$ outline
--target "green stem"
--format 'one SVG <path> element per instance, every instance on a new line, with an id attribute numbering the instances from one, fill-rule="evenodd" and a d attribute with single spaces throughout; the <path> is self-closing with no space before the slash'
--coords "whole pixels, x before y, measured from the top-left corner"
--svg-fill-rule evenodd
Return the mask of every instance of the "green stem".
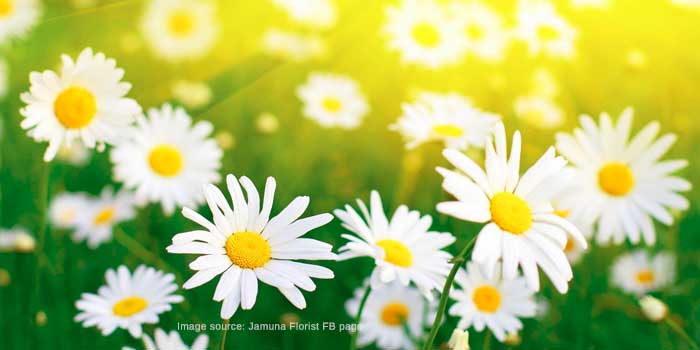
<path id="1" fill-rule="evenodd" d="M 223 322 L 222 336 L 221 337 L 220 350 L 224 350 L 225 349 L 226 337 L 228 329 L 229 321 L 229 319 L 225 319 Z"/>
<path id="2" fill-rule="evenodd" d="M 459 254 L 449 261 L 454 264 L 453 265 L 444 285 L 440 298 L 437 311 L 431 330 L 430 334 L 424 346 L 424 350 L 428 350 L 431 349 L 440 327 L 446 309 L 450 291 L 456 275 L 459 269 L 464 262 L 467 254 L 471 251 L 478 235 L 475 235 L 465 246 Z"/>
<path id="3" fill-rule="evenodd" d="M 357 314 L 355 318 L 354 325 L 355 323 L 355 329 L 351 336 L 350 346 L 350 350 L 356 350 L 356 345 L 357 338 L 359 331 L 359 326 L 361 318 L 362 313 L 364 309 L 366 302 L 370 294 L 371 290 L 371 284 L 368 284 L 365 290 L 359 306 Z"/>
<path id="4" fill-rule="evenodd" d="M 482 350 L 490 350 L 491 344 L 491 333 L 487 328 L 483 345 Z"/>
<path id="5" fill-rule="evenodd" d="M 693 340 L 683 328 L 670 317 L 666 317 L 665 320 L 666 324 L 675 332 L 682 338 L 694 349 L 699 350 L 700 348 L 697 343 Z"/>

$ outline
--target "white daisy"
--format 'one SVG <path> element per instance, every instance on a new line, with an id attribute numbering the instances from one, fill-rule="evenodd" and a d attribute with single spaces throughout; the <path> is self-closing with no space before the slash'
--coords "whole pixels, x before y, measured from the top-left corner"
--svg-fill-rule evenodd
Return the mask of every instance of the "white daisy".
<path id="1" fill-rule="evenodd" d="M 464 54 L 466 36 L 464 35 L 460 22 L 447 15 L 447 10 L 435 2 L 427 0 L 403 0 L 399 6 L 390 6 L 387 10 L 387 22 L 383 29 L 389 40 L 388 45 L 391 50 L 399 52 L 403 62 L 409 64 L 419 64 L 431 68 L 435 68 L 458 62 Z"/>
<path id="2" fill-rule="evenodd" d="M 12 39 L 24 36 L 29 29 L 37 22 L 41 14 L 41 3 L 37 0 L 0 0 L 0 44 Z"/>
<path id="3" fill-rule="evenodd" d="M 534 55 L 542 53 L 554 57 L 571 58 L 576 54 L 575 41 L 577 37 L 577 33 L 576 29 L 558 14 L 552 3 L 538 0 L 521 0 L 518 5 L 517 22 L 517 26 L 514 30 L 514 35 L 524 41 L 528 46 L 530 54 Z"/>
<path id="4" fill-rule="evenodd" d="M 212 101 L 213 95 L 212 89 L 204 82 L 198 81 L 178 80 L 172 84 L 171 89 L 173 97 L 183 104 L 186 107 L 190 109 L 196 109 L 201 108 L 207 105 Z"/>
<path id="5" fill-rule="evenodd" d="M 496 114 L 485 112 L 477 108 L 466 98 L 456 93 L 439 94 L 431 93 L 422 93 L 415 103 L 402 105 L 404 113 L 399 118 L 395 124 L 391 125 L 390 129 L 400 132 L 405 137 L 407 149 L 414 148 L 424 143 L 435 140 L 445 142 L 445 147 L 463 150 L 472 147 L 482 148 L 486 140 L 491 134 L 500 117 Z"/>
<path id="6" fill-rule="evenodd" d="M 661 252 L 652 257 L 645 251 L 640 249 L 621 256 L 613 263 L 611 280 L 611 283 L 629 293 L 635 294 L 639 296 L 656 291 L 673 283 L 676 277 L 675 256 L 669 252 Z"/>
<path id="7" fill-rule="evenodd" d="M 504 25 L 503 20 L 499 14 L 480 2 L 474 1 L 468 2 L 453 2 L 450 13 L 454 14 L 456 20 L 459 25 L 459 30 L 465 38 L 465 51 L 487 61 L 494 62 L 499 62 L 504 59 L 505 51 L 509 43 L 509 36 Z"/>
<path id="8" fill-rule="evenodd" d="M 154 268 L 141 265 L 131 274 L 127 266 L 121 265 L 116 270 L 108 269 L 105 275 L 106 285 L 101 286 L 98 290 L 98 294 L 83 293 L 80 300 L 76 301 L 76 306 L 80 313 L 75 316 L 75 322 L 82 322 L 84 327 L 96 326 L 105 336 L 111 334 L 116 328 L 127 329 L 134 338 L 142 337 L 142 324 L 156 324 L 161 313 L 171 310 L 171 304 L 183 302 L 183 296 L 171 294 L 177 290 L 177 285 L 173 282 L 175 278 L 173 274 L 167 274 Z"/>
<path id="9" fill-rule="evenodd" d="M 141 204 L 149 202 L 161 202 L 165 214 L 172 214 L 177 206 L 195 207 L 203 202 L 204 197 L 201 190 L 204 185 L 219 181 L 220 177 L 218 173 L 223 153 L 214 139 L 209 137 L 214 127 L 209 122 L 201 121 L 193 124 L 190 116 L 181 108 L 174 108 L 167 103 L 159 109 L 149 109 L 147 118 L 142 116 L 137 119 L 137 124 L 132 130 L 133 137 L 127 141 L 119 143 L 111 152 L 111 159 L 114 164 L 114 180 L 123 182 L 126 187 L 135 191 L 136 200 Z"/>
<path id="10" fill-rule="evenodd" d="M 106 58 L 103 53 L 94 54 L 91 48 L 85 48 L 74 62 L 68 55 L 62 55 L 63 65 L 60 75 L 48 70 L 42 73 L 34 72 L 30 74 L 30 91 L 22 94 L 21 98 L 27 105 L 19 111 L 25 117 L 20 126 L 28 131 L 28 135 L 38 141 L 49 141 L 49 146 L 44 155 L 44 160 L 51 161 L 63 144 L 79 139 L 89 148 L 94 148 L 96 144 L 101 147 L 106 143 L 115 143 L 127 132 L 126 128 L 142 110 L 135 100 L 124 97 L 131 88 L 131 84 L 121 81 L 125 71 L 117 67 L 114 59 Z"/>
<path id="11" fill-rule="evenodd" d="M 232 175 L 227 175 L 227 186 L 233 202 L 233 210 L 219 188 L 209 184 L 204 190 L 213 218 L 213 223 L 190 208 L 184 208 L 182 213 L 187 218 L 203 226 L 206 230 L 196 230 L 175 235 L 166 251 L 177 254 L 197 254 L 201 255 L 188 266 L 196 272 L 182 287 L 190 290 L 207 282 L 221 274 L 213 299 L 223 302 L 221 313 L 222 319 L 229 319 L 239 307 L 247 311 L 254 306 L 258 292 L 258 280 L 276 288 L 296 307 L 302 309 L 306 307 L 306 302 L 300 290 L 313 291 L 316 287 L 311 278 L 329 279 L 334 277 L 333 272 L 325 267 L 292 261 L 296 259 L 307 260 L 333 260 L 337 258 L 329 244 L 309 238 L 299 238 L 312 230 L 322 226 L 332 220 L 332 214 L 321 214 L 298 220 L 309 205 L 309 196 L 297 197 L 275 217 L 269 219 L 276 184 L 274 178 L 268 177 L 261 209 L 259 194 L 251 180 L 244 176 L 238 180 Z M 247 194 L 247 200 L 243 196 L 242 185 Z"/>
<path id="12" fill-rule="evenodd" d="M 560 201 L 570 209 L 572 219 L 596 226 L 596 239 L 599 244 L 613 243 L 620 244 L 627 238 L 633 243 L 638 243 L 642 237 L 648 245 L 654 245 L 656 238 L 652 217 L 667 225 L 674 223 L 670 209 L 683 210 L 688 209 L 688 200 L 677 193 L 687 191 L 692 187 L 689 182 L 672 174 L 688 165 L 686 160 L 660 160 L 676 140 L 675 135 L 667 134 L 655 141 L 660 126 L 658 122 L 652 122 L 629 141 L 633 110 L 627 107 L 623 112 L 618 122 L 614 125 L 608 113 L 601 114 L 599 125 L 589 116 L 583 115 L 580 120 L 582 127 L 574 130 L 573 134 L 557 133 L 557 149 L 572 162 L 575 172 L 574 185 Z"/>
<path id="13" fill-rule="evenodd" d="M 325 54 L 327 50 L 325 42 L 322 37 L 316 34 L 304 34 L 273 28 L 266 32 L 262 40 L 262 49 L 268 54 L 276 56 L 284 59 L 288 59 L 299 62 L 321 57 Z"/>
<path id="14" fill-rule="evenodd" d="M 85 214 L 91 204 L 86 194 L 82 193 L 72 193 L 64 192 L 55 196 L 51 201 L 49 208 L 49 219 L 52 225 L 60 229 L 75 228 L 78 222 L 79 217 Z"/>
<path id="15" fill-rule="evenodd" d="M 328 29 L 334 26 L 337 21 L 338 16 L 336 7 L 333 0 L 273 0 L 273 3 L 286 12 L 291 19 L 297 22 L 314 28 L 323 29 Z"/>
<path id="16" fill-rule="evenodd" d="M 358 127 L 369 110 L 367 100 L 356 81 L 349 77 L 341 75 L 324 73 L 312 73 L 304 84 L 297 88 L 297 95 L 303 102 L 303 112 L 306 117 L 314 120 L 322 126 L 327 127 L 337 127 L 345 129 L 353 129 Z"/>
<path id="17" fill-rule="evenodd" d="M 518 96 L 514 102 L 514 109 L 516 116 L 531 125 L 543 129 L 551 129 L 559 127 L 563 124 L 565 116 L 564 111 L 550 98 L 540 95 Z"/>
<path id="18" fill-rule="evenodd" d="M 178 332 L 173 330 L 169 333 L 167 333 L 158 327 L 154 333 L 154 339 L 150 338 L 148 335 L 144 334 L 142 339 L 146 350 L 206 350 L 209 342 L 209 337 L 205 334 L 200 335 L 196 338 L 191 346 L 186 345 L 182 340 Z M 123 347 L 122 350 L 135 350 L 129 347 Z"/>
<path id="19" fill-rule="evenodd" d="M 458 151 L 447 149 L 442 153 L 459 171 L 452 171 L 438 167 L 438 172 L 444 176 L 443 189 L 455 197 L 454 201 L 439 203 L 436 208 L 439 212 L 467 221 L 486 224 L 479 234 L 472 255 L 472 260 L 483 265 L 488 277 L 493 277 L 498 262 L 502 260 L 503 278 L 514 279 L 520 266 L 531 289 L 540 290 L 538 265 L 551 280 L 559 292 L 564 293 L 568 290 L 568 281 L 573 278 L 571 267 L 563 251 L 569 235 L 585 248 L 586 240 L 573 224 L 555 214 L 550 202 L 560 190 L 560 186 L 551 186 L 561 175 L 567 160 L 555 155 L 553 146 L 521 177 L 520 170 L 521 137 L 519 132 L 515 131 L 509 158 L 504 125 L 499 123 L 494 134 L 495 140 L 487 143 L 485 157 L 485 172 L 472 160 Z"/>
<path id="20" fill-rule="evenodd" d="M 15 228 L 11 229 L 0 229 L 0 252 L 15 252 L 26 253 L 33 252 L 36 246 L 36 240 L 28 231 L 22 228 Z"/>
<path id="21" fill-rule="evenodd" d="M 75 166 L 84 166 L 91 160 L 92 153 L 83 143 L 76 141 L 72 141 L 74 142 L 69 142 L 62 145 L 57 154 L 56 157 L 59 161 Z"/>
<path id="22" fill-rule="evenodd" d="M 127 191 L 123 190 L 113 193 L 112 188 L 105 188 L 99 197 L 88 201 L 82 212 L 79 213 L 75 223 L 75 231 L 72 238 L 76 242 L 86 241 L 88 246 L 93 249 L 103 243 L 111 240 L 113 227 L 120 222 L 129 220 L 135 216 L 134 203 L 132 194 Z"/>
<path id="23" fill-rule="evenodd" d="M 507 334 L 519 331 L 524 326 L 519 318 L 536 316 L 536 305 L 533 292 L 528 286 L 526 281 L 522 276 L 514 279 L 502 279 L 499 271 L 491 278 L 484 276 L 476 263 L 471 262 L 467 264 L 466 271 L 461 268 L 456 276 L 455 281 L 458 286 L 450 293 L 450 297 L 457 301 L 449 310 L 449 314 L 460 318 L 457 328 L 467 328 L 473 325 L 476 331 L 482 332 L 487 326 L 499 341 L 503 342 Z"/>
<path id="24" fill-rule="evenodd" d="M 428 298 L 432 300 L 432 289 L 440 290 L 450 269 L 449 259 L 452 255 L 442 249 L 453 243 L 456 239 L 452 234 L 429 231 L 433 219 L 428 215 L 421 216 L 418 211 L 409 210 L 405 205 L 399 206 L 390 219 L 385 215 L 380 196 L 377 191 L 371 191 L 369 210 L 364 202 L 358 199 L 357 203 L 362 217 L 349 205 L 345 205 L 345 210 L 338 209 L 333 212 L 342 222 L 343 227 L 357 235 L 344 234 L 340 236 L 350 241 L 339 249 L 339 259 L 343 260 L 365 256 L 374 258 L 376 266 L 371 275 L 371 284 L 374 289 L 380 289 L 382 285 L 398 279 L 405 287 L 412 281 Z"/>
<path id="25" fill-rule="evenodd" d="M 146 40 L 158 56 L 168 61 L 175 62 L 198 59 L 208 54 L 216 42 L 219 31 L 219 23 L 216 16 L 217 12 L 216 3 L 208 0 L 153 0 L 146 10 L 142 23 L 142 27 Z"/>
<path id="26" fill-rule="evenodd" d="M 373 290 L 368 297 L 358 326 L 359 332 L 357 342 L 358 347 L 364 347 L 375 342 L 378 348 L 384 349 L 407 350 L 416 348 L 410 337 L 406 334 L 406 329 L 410 331 L 410 336 L 418 339 L 424 332 L 424 316 L 431 320 L 434 316 L 436 308 L 436 303 L 425 300 L 419 291 L 413 288 L 405 286 L 398 281 L 394 281 L 381 290 Z M 345 303 L 345 308 L 349 315 L 356 317 L 366 286 L 355 289 L 354 297 Z M 427 306 L 428 314 L 424 313 Z"/>

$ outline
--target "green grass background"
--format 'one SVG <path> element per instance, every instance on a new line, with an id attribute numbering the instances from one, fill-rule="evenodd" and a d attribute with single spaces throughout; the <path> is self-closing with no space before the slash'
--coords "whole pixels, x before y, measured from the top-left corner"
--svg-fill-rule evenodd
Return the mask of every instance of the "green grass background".
<path id="1" fill-rule="evenodd" d="M 96 154 L 85 168 L 41 161 L 46 145 L 33 142 L 19 127 L 19 94 L 28 89 L 28 72 L 56 68 L 63 52 L 74 56 L 87 45 L 116 59 L 134 88 L 130 94 L 147 109 L 171 100 L 170 84 L 180 78 L 209 81 L 215 95 L 213 103 L 190 113 L 198 120 L 211 120 L 218 131 L 227 130 L 235 136 L 236 146 L 225 152 L 222 174 L 248 175 L 260 187 L 268 175 L 279 181 L 274 213 L 299 194 L 312 196 L 308 215 L 330 211 L 378 189 L 389 211 L 404 203 L 434 217 L 434 229 L 453 232 L 460 240 L 449 249 L 455 253 L 480 228 L 436 214 L 435 204 L 445 198 L 434 166 L 446 164 L 436 144 L 407 153 L 399 136 L 386 129 L 400 114 L 400 103 L 409 99 L 416 90 L 457 91 L 472 97 L 480 107 L 503 115 L 509 133 L 518 128 L 524 133 L 524 164 L 531 164 L 553 141 L 553 131 L 539 130 L 513 118 L 512 100 L 528 91 L 533 71 L 544 66 L 557 76 L 561 91 L 558 101 L 568 114 L 564 130 L 572 130 L 578 114 L 608 111 L 615 116 L 628 104 L 636 108 L 634 131 L 650 120 L 661 120 L 663 132 L 676 132 L 680 138 L 669 157 L 690 159 L 690 166 L 681 173 L 693 183 L 700 170 L 695 160 L 700 146 L 699 105 L 700 67 L 700 12 L 672 7 L 664 0 L 619 0 L 607 11 L 574 11 L 564 2 L 557 3 L 562 12 L 579 30 L 578 57 L 570 62 L 527 57 L 522 46 L 514 45 L 503 63 L 491 64 L 467 57 L 460 65 L 433 71 L 399 65 L 397 54 L 388 52 L 380 32 L 386 5 L 395 1 L 337 1 L 340 17 L 337 27 L 323 32 L 330 48 L 326 58 L 303 63 L 285 62 L 259 53 L 260 38 L 268 27 L 309 30 L 291 22 L 267 1 L 220 0 L 218 15 L 223 29 L 213 53 L 200 61 L 171 65 L 158 61 L 145 45 L 133 53 L 120 48 L 123 35 L 137 35 L 144 1 L 102 1 L 97 8 L 78 11 L 62 0 L 44 1 L 44 17 L 27 38 L 0 48 L 11 69 L 11 90 L 0 106 L 4 126 L 0 154 L 0 227 L 25 226 L 37 239 L 36 254 L 0 253 L 0 267 L 10 273 L 11 283 L 0 288 L 0 349 L 118 349 L 123 345 L 141 346 L 122 329 L 105 338 L 94 328 L 86 329 L 73 321 L 76 300 L 82 292 L 95 292 L 104 282 L 104 271 L 124 263 L 132 269 L 145 262 L 114 241 L 93 250 L 71 241 L 68 232 L 51 229 L 46 220 L 47 203 L 60 191 L 85 191 L 95 194 L 112 182 L 107 153 Z M 547 282 L 540 294 L 550 301 L 550 314 L 539 320 L 526 320 L 521 349 L 687 349 L 669 330 L 643 320 L 634 299 L 611 287 L 608 278 L 612 259 L 633 247 L 627 245 L 605 248 L 595 246 L 578 266 L 568 295 L 558 295 Z M 368 258 L 348 262 L 324 263 L 335 271 L 336 279 L 318 282 L 317 291 L 305 294 L 309 308 L 298 311 L 275 290 L 262 285 L 254 310 L 237 312 L 231 322 L 279 322 L 281 314 L 295 312 L 302 322 L 351 322 L 342 305 L 373 267 Z M 348 74 L 359 81 L 373 109 L 361 128 L 353 131 L 326 130 L 301 116 L 301 105 L 293 92 L 312 70 Z M 669 249 L 678 255 L 679 282 L 657 295 L 669 302 L 675 318 L 700 339 L 700 312 L 695 311 L 700 297 L 700 216 L 697 210 L 698 189 L 688 193 L 693 208 L 679 215 L 679 224 L 670 228 L 658 227 L 659 244 L 650 250 Z M 166 262 L 184 279 L 191 275 L 186 265 L 193 257 L 168 255 L 164 249 L 173 234 L 194 227 L 178 214 L 166 218 L 156 206 L 140 209 L 137 218 L 119 227 Z M 335 332 L 230 332 L 227 349 L 325 349 L 347 346 L 349 335 Z M 170 331 L 179 322 L 218 322 L 220 304 L 211 300 L 215 282 L 190 291 L 180 290 L 190 306 L 177 305 L 161 317 L 160 327 Z M 254 119 L 264 111 L 278 115 L 281 130 L 271 135 L 258 132 Z M 309 235 L 340 247 L 340 225 L 335 221 Z M 648 66 L 632 70 L 626 63 L 626 53 L 633 48 L 647 53 Z M 495 1 L 492 6 L 512 20 L 514 1 Z M 438 339 L 445 342 L 457 320 L 449 318 Z M 480 349 L 484 334 L 472 333 L 474 349 Z M 188 344 L 197 336 L 194 332 L 180 332 Z M 210 333 L 212 349 L 219 344 L 219 334 Z M 35 317 L 41 310 L 47 322 L 38 324 Z M 506 349 L 496 342 L 491 349 Z"/>

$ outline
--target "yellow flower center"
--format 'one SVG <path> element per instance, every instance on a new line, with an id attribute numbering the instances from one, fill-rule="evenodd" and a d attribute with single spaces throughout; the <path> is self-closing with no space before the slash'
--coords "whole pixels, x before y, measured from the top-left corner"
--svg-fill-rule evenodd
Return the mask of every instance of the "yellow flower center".
<path id="1" fill-rule="evenodd" d="M 95 216 L 94 220 L 94 224 L 97 225 L 103 225 L 107 224 L 112 221 L 115 215 L 115 208 L 111 207 L 107 207 L 103 209 Z"/>
<path id="2" fill-rule="evenodd" d="M 532 211 L 526 202 L 519 197 L 511 193 L 505 192 L 499 192 L 491 198 L 490 210 L 493 222 L 497 224 L 501 229 L 507 232 L 518 235 L 527 232 L 532 225 L 533 220 Z"/>
<path id="3" fill-rule="evenodd" d="M 537 36 L 543 41 L 549 41 L 557 39 L 559 37 L 559 33 L 554 27 L 547 25 L 543 25 L 538 27 L 537 32 Z"/>
<path id="4" fill-rule="evenodd" d="M 641 284 L 646 284 L 651 283 L 655 280 L 655 276 L 652 270 L 642 270 L 637 273 L 636 277 L 637 281 Z"/>
<path id="5" fill-rule="evenodd" d="M 255 232 L 244 231 L 232 234 L 226 241 L 225 246 L 226 252 L 232 263 L 242 268 L 249 269 L 254 269 L 264 266 L 271 258 L 271 248 L 269 244 L 259 233 Z"/>
<path id="6" fill-rule="evenodd" d="M 447 137 L 461 137 L 464 133 L 463 129 L 453 124 L 442 124 L 440 125 L 436 125 L 432 128 L 434 132 L 440 136 Z"/>
<path id="7" fill-rule="evenodd" d="M 113 313 L 118 316 L 124 317 L 128 317 L 138 313 L 144 310 L 148 305 L 148 301 L 143 298 L 136 296 L 131 296 L 122 299 L 113 305 Z"/>
<path id="8" fill-rule="evenodd" d="M 384 239 L 376 242 L 377 245 L 384 249 L 385 255 L 385 261 L 401 267 L 408 267 L 412 265 L 412 254 L 410 250 L 402 243 L 396 240 L 390 239 Z"/>
<path id="9" fill-rule="evenodd" d="M 635 181 L 634 175 L 629 167 L 623 163 L 615 162 L 610 162 L 601 168 L 598 174 L 598 182 L 601 189 L 608 194 L 612 196 L 623 196 L 629 193 L 632 189 L 634 187 Z"/>
<path id="10" fill-rule="evenodd" d="M 414 26 L 412 31 L 412 35 L 415 41 L 421 46 L 430 48 L 434 47 L 438 45 L 440 41 L 440 34 L 434 26 L 430 24 L 426 23 L 421 23 Z"/>
<path id="11" fill-rule="evenodd" d="M 391 326 L 397 326 L 402 324 L 404 320 L 406 320 L 409 314 L 409 309 L 404 303 L 398 302 L 393 302 L 386 304 L 381 312 L 381 319 L 384 324 Z"/>
<path id="12" fill-rule="evenodd" d="M 0 18 L 9 16 L 13 11 L 14 9 L 14 2 L 11 0 L 0 0 Z"/>
<path id="13" fill-rule="evenodd" d="M 475 289 L 472 298 L 475 305 L 478 310 L 482 312 L 488 313 L 492 313 L 496 312 L 499 308 L 501 303 L 501 296 L 499 292 L 496 288 L 487 285 L 483 285 Z"/>
<path id="14" fill-rule="evenodd" d="M 485 33 L 482 27 L 478 25 L 474 24 L 467 27 L 466 32 L 467 37 L 473 41 L 477 41 L 482 39 L 483 38 Z"/>
<path id="15" fill-rule="evenodd" d="M 340 100 L 334 97 L 326 97 L 322 102 L 323 108 L 329 112 L 335 113 L 341 110 L 342 106 L 342 104 Z"/>
<path id="16" fill-rule="evenodd" d="M 58 95 L 54 102 L 54 113 L 61 124 L 65 127 L 71 129 L 79 129 L 88 125 L 95 116 L 97 109 L 95 98 L 91 92 L 84 88 L 75 86 L 66 89 Z"/>
<path id="17" fill-rule="evenodd" d="M 184 11 L 176 11 L 172 13 L 170 17 L 168 22 L 170 30 L 174 35 L 182 37 L 191 34 L 194 28 L 195 24 L 195 20 L 190 14 L 183 10 Z"/>
<path id="18" fill-rule="evenodd" d="M 154 147 L 150 152 L 148 158 L 148 162 L 153 171 L 162 176 L 169 177 L 177 175 L 181 170 L 183 166 L 183 158 L 181 152 L 176 148 L 170 145 L 162 144 Z"/>
<path id="19" fill-rule="evenodd" d="M 573 240 L 571 238 L 567 238 L 567 240 L 566 244 L 564 248 L 564 251 L 568 253 L 573 251 L 575 247 Z"/>

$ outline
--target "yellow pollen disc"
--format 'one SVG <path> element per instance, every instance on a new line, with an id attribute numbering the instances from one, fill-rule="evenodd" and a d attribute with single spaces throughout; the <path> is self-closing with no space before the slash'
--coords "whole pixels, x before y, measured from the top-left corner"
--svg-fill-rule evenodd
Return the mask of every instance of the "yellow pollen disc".
<path id="1" fill-rule="evenodd" d="M 242 268 L 253 269 L 264 266 L 271 258 L 271 248 L 267 241 L 257 232 L 252 232 L 244 231 L 232 234 L 226 241 L 225 246 L 226 252 L 232 263 Z"/>
<path id="2" fill-rule="evenodd" d="M 326 97 L 322 102 L 323 108 L 328 111 L 334 113 L 335 113 L 341 110 L 342 106 L 342 104 L 340 100 L 334 97 Z"/>
<path id="3" fill-rule="evenodd" d="M 114 218 L 115 214 L 115 209 L 112 207 L 107 207 L 102 210 L 95 216 L 94 220 L 94 224 L 97 225 L 101 225 L 108 224 Z"/>
<path id="4" fill-rule="evenodd" d="M 636 278 L 639 283 L 643 284 L 647 284 L 652 282 L 655 280 L 655 276 L 653 272 L 650 270 L 642 270 L 637 273 Z"/>
<path id="5" fill-rule="evenodd" d="M 564 249 L 565 252 L 570 252 L 574 250 L 575 246 L 573 241 L 571 238 L 567 238 L 567 241 L 565 246 Z"/>
<path id="6" fill-rule="evenodd" d="M 471 25 L 467 27 L 466 33 L 467 37 L 473 41 L 477 41 L 483 38 L 485 33 L 482 27 L 477 25 Z"/>
<path id="7" fill-rule="evenodd" d="M 615 162 L 610 162 L 605 165 L 599 170 L 598 177 L 598 182 L 601 189 L 608 194 L 612 196 L 623 196 L 629 193 L 633 189 L 635 182 L 634 175 L 629 167 L 623 163 Z"/>
<path id="8" fill-rule="evenodd" d="M 493 222 L 497 224 L 501 229 L 507 232 L 518 235 L 527 232 L 532 225 L 533 220 L 532 211 L 526 202 L 519 197 L 511 193 L 505 192 L 500 192 L 493 196 L 491 200 L 490 210 Z"/>
<path id="9" fill-rule="evenodd" d="M 195 24 L 195 20 L 191 15 L 184 11 L 177 11 L 172 13 L 169 19 L 169 28 L 172 33 L 177 36 L 185 36 L 189 35 L 193 31 Z"/>
<path id="10" fill-rule="evenodd" d="M 420 45 L 424 47 L 432 48 L 438 45 L 440 41 L 440 34 L 434 26 L 430 24 L 425 23 L 421 23 L 414 26 L 412 31 L 412 35 L 415 41 Z"/>
<path id="11" fill-rule="evenodd" d="M 148 158 L 148 162 L 152 170 L 158 174 L 165 177 L 169 177 L 177 175 L 181 170 L 183 166 L 183 158 L 181 152 L 176 148 L 167 144 L 163 144 L 154 147 L 150 152 Z"/>
<path id="12" fill-rule="evenodd" d="M 385 255 L 385 261 L 401 267 L 408 267 L 412 265 L 412 254 L 410 250 L 402 243 L 396 240 L 390 239 L 384 239 L 376 242 L 377 245 L 384 249 Z"/>
<path id="13" fill-rule="evenodd" d="M 8 16 L 13 12 L 14 8 L 14 1 L 10 0 L 0 0 L 0 18 Z"/>
<path id="14" fill-rule="evenodd" d="M 402 324 L 404 320 L 406 320 L 409 314 L 409 309 L 404 303 L 398 302 L 392 302 L 383 307 L 381 314 L 381 319 L 384 324 L 391 326 L 398 326 Z"/>
<path id="15" fill-rule="evenodd" d="M 557 39 L 559 37 L 559 33 L 555 28 L 551 26 L 543 25 L 544 26 L 540 26 L 537 30 L 537 37 L 544 41 L 548 41 Z"/>
<path id="16" fill-rule="evenodd" d="M 61 124 L 65 127 L 71 129 L 79 129 L 88 125 L 95 116 L 97 109 L 95 98 L 91 92 L 84 88 L 75 86 L 66 89 L 58 95 L 54 102 L 54 113 Z"/>
<path id="17" fill-rule="evenodd" d="M 464 131 L 459 127 L 455 125 L 451 124 L 442 124 L 440 125 L 436 125 L 432 128 L 435 133 L 441 136 L 448 137 L 459 137 L 463 135 Z"/>
<path id="18" fill-rule="evenodd" d="M 128 317 L 138 313 L 144 310 L 148 306 L 148 302 L 143 298 L 136 296 L 130 296 L 122 299 L 113 305 L 113 313 L 118 316 L 124 317 Z"/>
<path id="19" fill-rule="evenodd" d="M 478 310 L 482 312 L 488 313 L 492 313 L 496 312 L 499 308 L 501 303 L 501 296 L 499 292 L 496 288 L 487 285 L 483 285 L 475 289 L 472 298 L 475 305 Z"/>

